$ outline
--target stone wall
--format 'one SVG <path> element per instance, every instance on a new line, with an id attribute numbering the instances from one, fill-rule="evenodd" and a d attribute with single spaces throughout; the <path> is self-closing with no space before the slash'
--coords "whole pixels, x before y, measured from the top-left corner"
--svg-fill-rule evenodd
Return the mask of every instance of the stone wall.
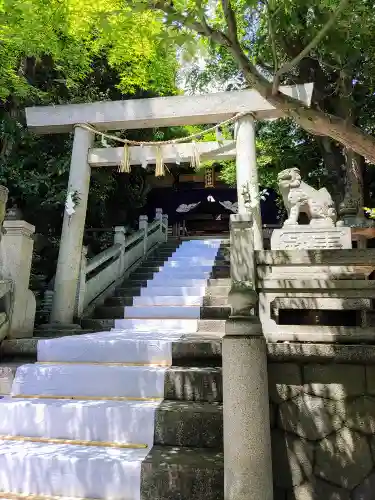
<path id="1" fill-rule="evenodd" d="M 276 500 L 375 500 L 375 346 L 319 346 L 320 351 L 331 352 L 323 356 L 293 351 L 293 345 L 283 346 L 278 354 L 274 352 L 269 361 L 269 389 L 272 432 L 273 470 Z M 311 345 L 305 348 L 312 352 Z M 290 355 L 284 356 L 287 348 Z"/>

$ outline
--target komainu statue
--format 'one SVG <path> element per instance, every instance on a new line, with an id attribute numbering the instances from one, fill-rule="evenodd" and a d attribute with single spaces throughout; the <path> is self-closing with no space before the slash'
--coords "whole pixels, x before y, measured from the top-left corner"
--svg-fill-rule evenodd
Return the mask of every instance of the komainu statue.
<path id="1" fill-rule="evenodd" d="M 284 226 L 298 225 L 299 214 L 304 213 L 309 217 L 311 226 L 328 227 L 336 226 L 337 214 L 331 196 L 325 188 L 318 190 L 310 186 L 301 180 L 300 170 L 296 167 L 284 170 L 278 174 L 278 184 L 283 201 L 288 213 L 288 219 L 284 222 Z"/>

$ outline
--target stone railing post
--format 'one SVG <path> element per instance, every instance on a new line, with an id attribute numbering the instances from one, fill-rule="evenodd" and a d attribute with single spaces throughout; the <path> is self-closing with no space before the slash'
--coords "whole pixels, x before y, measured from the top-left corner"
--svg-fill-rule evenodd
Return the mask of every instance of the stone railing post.
<path id="1" fill-rule="evenodd" d="M 162 220 L 163 224 L 165 227 L 164 241 L 167 242 L 168 240 L 168 214 L 163 214 Z"/>
<path id="2" fill-rule="evenodd" d="M 155 220 L 158 220 L 159 222 L 159 232 L 158 230 L 159 236 L 159 240 L 162 241 L 163 239 L 162 225 L 163 221 L 163 216 L 162 209 L 160 208 L 156 208 L 155 211 Z"/>
<path id="3" fill-rule="evenodd" d="M 5 234 L 2 237 L 0 249 L 0 258 L 1 274 L 2 278 L 12 280 L 14 284 L 13 301 L 11 309 L 10 326 L 8 336 L 16 338 L 32 337 L 33 333 L 36 307 L 35 296 L 29 288 L 33 249 L 33 235 L 35 231 L 35 227 L 25 221 L 15 220 L 4 221 Z"/>
<path id="4" fill-rule="evenodd" d="M 161 224 L 162 221 L 163 213 L 161 208 L 156 208 L 155 211 L 155 220 L 159 220 Z"/>
<path id="5" fill-rule="evenodd" d="M 230 216 L 230 251 L 232 286 L 229 299 L 232 309 L 231 317 L 227 320 L 222 350 L 223 376 L 224 438 L 224 500 L 247 500 L 251 498 L 259 500 L 273 500 L 271 450 L 266 345 L 260 322 L 255 309 L 257 300 L 256 289 L 256 269 L 254 251 L 252 223 L 250 214 L 243 213 Z"/>
<path id="6" fill-rule="evenodd" d="M 77 290 L 76 314 L 77 318 L 81 318 L 84 310 L 84 306 L 86 287 L 86 274 L 87 258 L 87 254 L 88 248 L 85 246 L 82 247 L 81 256 L 80 269 L 79 280 Z"/>
<path id="7" fill-rule="evenodd" d="M 139 218 L 139 229 L 144 231 L 143 250 L 143 254 L 146 255 L 147 253 L 147 242 L 148 222 L 148 217 L 145 215 L 141 215 Z"/>
<path id="8" fill-rule="evenodd" d="M 126 255 L 125 251 L 126 235 L 126 228 L 123 226 L 116 226 L 115 228 L 114 243 L 117 244 L 121 244 L 122 246 L 120 257 L 119 272 L 119 277 L 120 277 L 124 274 L 126 267 Z"/>

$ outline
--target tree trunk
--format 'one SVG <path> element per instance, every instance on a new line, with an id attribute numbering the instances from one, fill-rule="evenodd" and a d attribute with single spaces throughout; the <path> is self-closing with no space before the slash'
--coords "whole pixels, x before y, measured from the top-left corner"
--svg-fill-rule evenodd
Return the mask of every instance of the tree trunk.
<path id="1" fill-rule="evenodd" d="M 364 204 L 364 188 L 362 167 L 361 163 L 362 157 L 350 149 L 346 149 L 346 170 L 345 193 L 344 199 L 340 210 L 343 215 L 348 214 L 360 218 L 364 218 L 364 214 L 363 210 Z"/>
<path id="2" fill-rule="evenodd" d="M 343 177 L 345 160 L 342 152 L 342 148 L 327 137 L 316 137 L 316 140 L 321 152 L 324 164 L 328 172 L 329 184 L 332 188 L 332 195 L 337 211 L 338 211 L 344 196 L 345 184 Z"/>
<path id="3" fill-rule="evenodd" d="M 268 101 L 278 109 L 282 110 L 287 116 L 295 120 L 295 122 L 307 131 L 315 135 L 329 137 L 340 143 L 345 147 L 354 151 L 358 154 L 363 156 L 371 162 L 375 164 L 375 138 L 363 132 L 358 128 L 353 125 L 349 124 L 343 119 L 314 109 L 310 109 L 290 98 L 279 93 L 275 96 L 270 96 L 267 90 L 263 95 Z"/>

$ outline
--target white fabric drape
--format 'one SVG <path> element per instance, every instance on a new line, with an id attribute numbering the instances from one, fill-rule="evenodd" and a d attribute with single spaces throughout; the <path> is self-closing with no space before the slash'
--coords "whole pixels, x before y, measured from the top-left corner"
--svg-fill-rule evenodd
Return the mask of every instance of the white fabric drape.
<path id="1" fill-rule="evenodd" d="M 235 202 L 233 203 L 229 201 L 222 201 L 224 202 L 219 201 L 219 202 L 222 206 L 228 210 L 232 211 L 233 213 L 237 213 L 238 211 L 238 202 Z"/>
<path id="2" fill-rule="evenodd" d="M 196 202 L 198 203 L 186 204 L 180 204 L 176 210 L 176 212 L 181 213 L 186 213 L 190 211 L 199 205 L 202 202 Z"/>

